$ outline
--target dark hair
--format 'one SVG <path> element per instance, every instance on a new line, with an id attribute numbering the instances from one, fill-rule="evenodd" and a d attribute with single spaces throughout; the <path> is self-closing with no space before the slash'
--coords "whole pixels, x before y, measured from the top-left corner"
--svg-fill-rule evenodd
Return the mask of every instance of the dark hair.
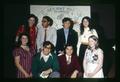
<path id="1" fill-rule="evenodd" d="M 29 14 L 27 18 L 27 20 L 25 26 L 25 32 L 29 34 L 29 28 L 30 30 L 28 21 L 32 16 L 35 20 L 35 25 L 34 23 L 35 27 L 38 23 L 38 17 L 33 14 Z"/>
<path id="2" fill-rule="evenodd" d="M 64 52 L 66 55 L 66 51 L 65 51 L 68 46 L 71 46 L 73 50 L 73 45 L 71 44 L 66 44 L 64 47 Z"/>
<path id="3" fill-rule="evenodd" d="M 47 41 L 43 42 L 43 47 L 48 47 L 46 46 L 51 45 L 51 51 L 54 51 L 54 46 L 50 41 Z"/>
<path id="4" fill-rule="evenodd" d="M 84 29 L 83 20 L 86 19 L 89 23 L 88 27 L 90 28 L 90 31 L 93 29 L 92 24 L 90 17 L 86 16 L 82 18 L 82 23 L 81 21 L 80 29 L 81 33 L 80 34 L 82 35 L 84 31 Z"/>
<path id="5" fill-rule="evenodd" d="M 99 48 L 99 42 L 98 38 L 94 35 L 91 35 L 88 39 L 92 38 L 95 42 L 96 41 L 95 49 Z M 90 46 L 88 46 L 88 49 L 90 49 Z"/>
<path id="6" fill-rule="evenodd" d="M 42 18 L 47 19 L 48 23 L 49 22 L 51 23 L 48 25 L 52 26 L 53 25 L 53 21 L 52 18 L 49 17 L 49 16 L 45 16 Z"/>
<path id="7" fill-rule="evenodd" d="M 32 16 L 35 20 L 35 27 L 37 25 L 38 21 L 38 17 L 33 14 L 30 14 L 27 19 L 29 20 Z"/>
<path id="8" fill-rule="evenodd" d="M 20 47 L 22 43 L 21 39 L 22 37 L 23 36 L 27 36 L 28 40 L 27 46 L 31 47 L 30 46 L 30 39 L 27 33 L 21 33 L 19 36 L 17 45 L 15 46 Z"/>
<path id="9" fill-rule="evenodd" d="M 65 21 L 70 21 L 70 28 L 73 28 L 74 23 L 73 22 L 71 19 L 72 18 L 65 17 L 64 19 L 63 17 L 62 23 L 67 22 Z"/>

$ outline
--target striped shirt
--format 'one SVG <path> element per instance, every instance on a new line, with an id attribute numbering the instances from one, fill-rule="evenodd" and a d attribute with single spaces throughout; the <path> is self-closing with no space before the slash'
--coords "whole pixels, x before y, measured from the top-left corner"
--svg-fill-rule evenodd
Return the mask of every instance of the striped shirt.
<path id="1" fill-rule="evenodd" d="M 30 74 L 31 72 L 31 68 L 32 58 L 35 53 L 35 51 L 31 48 L 30 47 L 30 51 L 27 51 L 25 50 L 21 47 L 17 48 L 15 48 L 13 52 L 13 56 L 15 57 L 16 56 L 20 56 L 20 63 L 19 61 L 20 64 L 26 72 Z M 17 78 L 25 78 L 25 75 L 21 72 L 18 70 L 17 71 Z"/>

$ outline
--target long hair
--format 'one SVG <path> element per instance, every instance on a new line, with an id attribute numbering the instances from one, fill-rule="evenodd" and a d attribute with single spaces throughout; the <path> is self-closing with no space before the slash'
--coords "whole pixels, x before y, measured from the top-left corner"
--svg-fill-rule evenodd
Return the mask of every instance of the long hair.
<path id="1" fill-rule="evenodd" d="M 15 46 L 20 47 L 22 43 L 21 39 L 22 37 L 23 36 L 27 36 L 28 40 L 27 46 L 31 47 L 30 46 L 30 39 L 27 33 L 21 33 L 19 36 L 17 45 Z"/>
<path id="2" fill-rule="evenodd" d="M 92 38 L 96 43 L 95 48 L 96 49 L 100 48 L 99 47 L 99 41 L 97 37 L 95 35 L 91 35 L 88 39 Z M 91 49 L 90 45 L 89 47 L 88 45 L 88 49 Z"/>
<path id="3" fill-rule="evenodd" d="M 82 35 L 84 31 L 84 27 L 83 22 L 85 18 L 89 23 L 88 27 L 90 28 L 90 31 L 93 29 L 92 24 L 90 17 L 86 16 L 82 18 L 82 21 L 80 27 L 80 32 L 81 30 L 80 34 Z"/>
<path id="4" fill-rule="evenodd" d="M 28 21 L 32 16 L 35 20 L 35 24 L 34 25 L 35 27 L 38 23 L 38 17 L 33 14 L 29 14 L 27 18 L 27 20 L 25 26 L 25 32 L 29 34 L 29 30 L 30 30 Z"/>

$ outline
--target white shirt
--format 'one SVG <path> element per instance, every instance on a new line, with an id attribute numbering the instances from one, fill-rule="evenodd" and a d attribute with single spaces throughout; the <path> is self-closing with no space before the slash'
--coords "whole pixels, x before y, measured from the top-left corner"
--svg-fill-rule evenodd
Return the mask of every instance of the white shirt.
<path id="1" fill-rule="evenodd" d="M 50 52 L 48 55 L 44 55 L 42 51 L 41 54 L 40 59 L 43 58 L 45 62 L 47 62 L 49 57 L 52 56 Z"/>
<path id="2" fill-rule="evenodd" d="M 68 62 L 69 58 L 70 57 L 70 63 L 71 61 L 71 56 L 66 55 L 68 54 L 64 55 L 66 56 L 66 62 L 67 60 Z"/>
<path id="3" fill-rule="evenodd" d="M 88 43 L 88 38 L 92 35 L 96 35 L 94 36 L 98 37 L 98 35 L 95 29 L 92 29 L 91 32 L 89 28 L 85 28 L 83 34 L 79 36 L 77 47 L 77 56 L 79 56 L 79 53 L 81 42 L 85 42 Z"/>
<path id="4" fill-rule="evenodd" d="M 57 34 L 57 30 L 54 28 L 49 26 L 49 28 L 48 26 L 46 33 L 47 31 L 46 37 L 46 41 L 50 41 L 54 46 L 56 46 Z M 43 47 L 42 45 L 43 45 L 44 40 L 45 28 L 43 28 L 42 26 L 38 28 L 38 32 L 36 41 L 37 43 L 37 48 L 39 52 L 39 49 Z"/>

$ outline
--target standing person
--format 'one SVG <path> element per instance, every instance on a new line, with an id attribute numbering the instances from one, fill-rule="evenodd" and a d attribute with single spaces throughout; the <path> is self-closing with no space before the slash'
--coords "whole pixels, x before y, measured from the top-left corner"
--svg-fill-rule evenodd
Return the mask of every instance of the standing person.
<path id="1" fill-rule="evenodd" d="M 57 54 L 59 54 L 63 53 L 64 47 L 66 44 L 72 44 L 74 53 L 76 54 L 77 47 L 76 47 L 78 40 L 78 36 L 77 32 L 72 29 L 73 27 L 73 22 L 70 18 L 66 17 L 62 20 L 63 26 L 64 27 L 58 30 L 57 31 L 57 43 L 56 48 Z"/>
<path id="2" fill-rule="evenodd" d="M 53 45 L 50 41 L 46 41 L 43 43 L 43 47 L 41 51 L 40 49 L 41 52 L 37 53 L 34 57 L 32 63 L 32 70 L 33 78 L 59 78 L 60 76 L 59 71 L 58 73 L 59 69 L 59 65 L 57 57 L 54 53 L 51 53 L 52 48 L 53 50 Z"/>
<path id="3" fill-rule="evenodd" d="M 21 33 L 18 39 L 18 47 L 14 49 L 13 53 L 15 64 L 17 68 L 17 78 L 27 78 L 32 77 L 31 67 L 32 59 L 33 55 L 35 54 L 35 50 L 32 48 L 30 48 L 30 42 L 29 38 L 27 34 L 22 33 L 22 35 Z"/>
<path id="4" fill-rule="evenodd" d="M 77 46 L 77 54 L 79 54 L 79 60 L 81 65 L 82 65 L 85 52 L 86 49 L 88 45 L 88 40 L 89 36 L 94 35 L 98 37 L 98 35 L 95 29 L 93 29 L 93 27 L 91 25 L 91 20 L 88 16 L 84 16 L 86 17 L 83 17 L 80 27 L 80 34 Z M 81 66 L 81 69 L 83 73 L 83 66 Z"/>
<path id="5" fill-rule="evenodd" d="M 37 31 L 37 27 L 38 19 L 34 14 L 30 14 L 27 19 L 27 24 L 23 25 L 22 25 L 19 27 L 17 32 L 16 33 L 16 42 L 18 42 L 18 38 L 20 38 L 18 36 L 22 33 L 28 33 L 28 34 L 30 38 L 30 46 L 35 49 L 36 49 L 36 43 Z"/>
<path id="6" fill-rule="evenodd" d="M 53 23 L 52 17 L 51 19 L 49 16 L 44 16 L 42 19 L 42 25 L 43 26 L 39 27 L 37 37 L 37 49 L 38 53 L 40 48 L 41 49 L 44 41 L 49 41 L 55 46 L 56 46 L 57 34 L 56 29 L 52 27 Z"/>
<path id="7" fill-rule="evenodd" d="M 88 48 L 86 50 L 83 62 L 84 74 L 84 78 L 104 78 L 103 71 L 103 67 L 102 69 L 103 65 L 103 53 L 102 49 L 99 48 L 98 43 L 98 38 L 94 35 L 93 35 L 89 37 L 88 42 L 89 40 L 88 44 Z"/>
<path id="8" fill-rule="evenodd" d="M 76 78 L 82 76 L 79 74 L 81 74 L 79 62 L 77 57 L 74 53 L 73 55 L 73 46 L 70 44 L 66 44 L 65 49 L 64 48 L 65 53 L 60 56 L 57 57 L 59 58 L 60 72 L 61 78 Z"/>

